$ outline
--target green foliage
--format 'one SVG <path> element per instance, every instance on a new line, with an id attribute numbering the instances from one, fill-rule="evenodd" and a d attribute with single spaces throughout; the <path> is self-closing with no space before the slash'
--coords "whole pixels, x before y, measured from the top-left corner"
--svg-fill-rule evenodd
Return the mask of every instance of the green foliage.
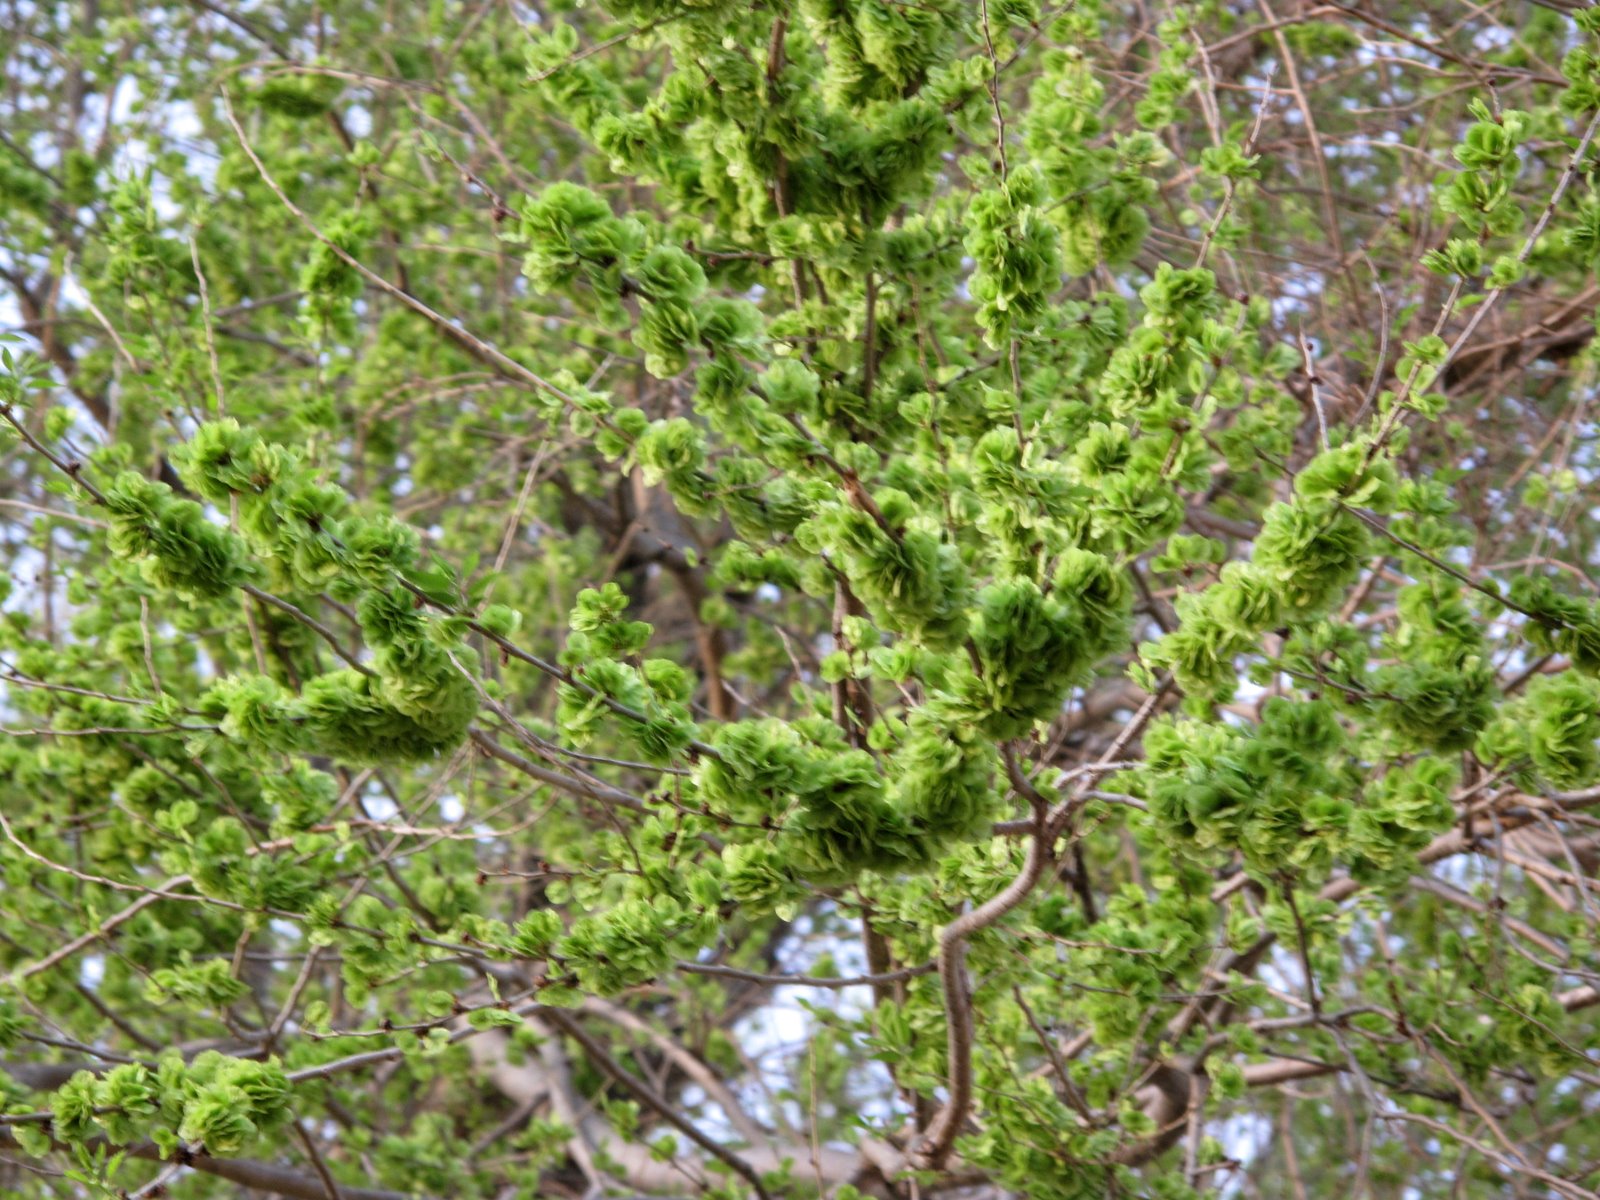
<path id="1" fill-rule="evenodd" d="M 999 345 L 1015 333 L 1028 333 L 1035 327 L 1062 272 L 1057 232 L 1039 207 L 1045 193 L 1037 173 L 1023 173 L 1007 179 L 998 188 L 975 195 L 968 213 L 965 248 L 976 264 L 969 286 L 979 305 L 976 318 L 987 332 L 990 345 Z"/>
<path id="2" fill-rule="evenodd" d="M 939 0 L 569 0 L 533 7 L 291 2 L 280 6 L 13 5 L 0 160 L 0 514 L 0 1193 L 212 1198 L 239 1191 L 491 1198 L 556 1195 L 1106 1197 L 1590 1194 L 1597 1188 L 1594 802 L 1600 793 L 1600 533 L 1593 414 L 1600 16 L 1553 4 L 1298 6 Z"/>
<path id="3" fill-rule="evenodd" d="M 186 598 L 215 598 L 229 593 L 250 579 L 250 567 L 242 541 L 209 521 L 198 503 L 174 497 L 166 485 L 149 481 L 131 471 L 120 474 L 105 492 L 105 506 L 112 518 L 106 545 L 113 554 L 140 562 L 150 583 Z"/>
<path id="4" fill-rule="evenodd" d="M 114 1067 L 98 1078 L 88 1070 L 76 1073 L 55 1095 L 52 1107 L 54 1136 L 67 1144 L 81 1144 L 97 1134 L 116 1145 L 127 1145 L 142 1137 L 151 1137 L 158 1146 L 186 1145 L 191 1152 L 232 1155 L 248 1147 L 260 1133 L 271 1130 L 288 1119 L 292 1089 L 276 1058 L 262 1063 L 207 1051 L 187 1064 L 175 1055 L 163 1058 L 154 1070 L 138 1063 Z"/>

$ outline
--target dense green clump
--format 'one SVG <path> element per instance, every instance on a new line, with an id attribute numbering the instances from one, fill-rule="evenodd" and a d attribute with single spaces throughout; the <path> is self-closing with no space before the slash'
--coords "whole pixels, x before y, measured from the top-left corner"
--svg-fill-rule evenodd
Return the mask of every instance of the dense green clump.
<path id="1" fill-rule="evenodd" d="M 219 1156 L 239 1153 L 262 1134 L 274 1130 L 290 1118 L 291 1088 L 278 1061 L 257 1062 L 208 1051 L 187 1064 L 176 1055 L 164 1057 L 154 1069 L 137 1063 L 115 1066 L 98 1078 L 88 1071 L 77 1072 L 54 1096 L 52 1134 L 69 1143 L 80 1143 L 98 1133 L 115 1145 L 126 1145 L 148 1136 L 167 1154 L 180 1145 Z"/>
<path id="2" fill-rule="evenodd" d="M 114 554 L 138 561 L 152 583 L 188 598 L 213 599 L 230 593 L 251 579 L 251 565 L 242 541 L 210 521 L 198 503 L 174 497 L 169 487 L 126 471 L 105 492 L 105 506 L 112 516 L 107 545 Z"/>

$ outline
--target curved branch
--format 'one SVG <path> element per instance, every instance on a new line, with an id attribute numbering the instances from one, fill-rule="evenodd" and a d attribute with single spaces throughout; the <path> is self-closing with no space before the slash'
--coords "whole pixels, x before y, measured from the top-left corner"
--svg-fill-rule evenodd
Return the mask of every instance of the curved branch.
<path id="1" fill-rule="evenodd" d="M 972 1050 L 974 1023 L 970 982 L 966 970 L 967 940 L 974 934 L 998 922 L 1026 899 L 1054 859 L 1046 802 L 1027 779 L 1010 745 L 1003 750 L 1009 777 L 1017 791 L 1028 798 L 1034 810 L 1034 837 L 1030 840 L 1022 871 L 1006 888 L 979 907 L 962 915 L 945 927 L 940 936 L 938 965 L 946 1009 L 949 1086 L 948 1100 L 935 1117 L 922 1139 L 915 1157 L 933 1167 L 943 1166 L 971 1109 L 973 1088 Z"/>

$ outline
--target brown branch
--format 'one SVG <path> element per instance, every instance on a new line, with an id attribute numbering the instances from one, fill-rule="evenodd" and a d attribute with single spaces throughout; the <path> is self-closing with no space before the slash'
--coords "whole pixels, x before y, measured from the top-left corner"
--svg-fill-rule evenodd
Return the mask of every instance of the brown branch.
<path id="1" fill-rule="evenodd" d="M 748 1182 L 761 1200 L 772 1200 L 759 1173 L 742 1157 L 707 1135 L 680 1113 L 675 1105 L 624 1068 L 602 1045 L 564 1010 L 550 1008 L 541 1010 L 541 1017 L 578 1043 L 593 1064 L 635 1098 L 702 1148 L 724 1163 Z"/>
<path id="2" fill-rule="evenodd" d="M 372 270 L 323 232 L 309 216 L 293 202 L 256 153 L 232 109 L 226 92 L 222 95 L 224 114 L 242 149 L 266 185 L 299 223 L 338 258 L 368 282 L 421 316 L 479 361 L 492 367 L 506 378 L 521 382 L 553 397 L 570 407 L 577 407 L 574 399 L 565 391 L 433 309 L 422 301 Z"/>
<path id="3" fill-rule="evenodd" d="M 974 1018 L 970 981 L 965 967 L 967 940 L 974 934 L 998 922 L 1026 899 L 1054 859 L 1046 802 L 1025 776 L 1012 748 L 1007 746 L 1004 751 L 1008 771 L 1013 785 L 1033 806 L 1035 831 L 1029 843 L 1022 871 L 1008 886 L 985 903 L 955 919 L 940 932 L 938 964 L 946 1011 L 948 1074 L 948 1099 L 920 1140 L 917 1157 L 932 1167 L 943 1167 L 970 1112 L 973 1095 L 973 1063 Z"/>
<path id="4" fill-rule="evenodd" d="M 276 1164 L 252 1160 L 213 1157 L 205 1153 L 180 1150 L 173 1156 L 164 1155 L 154 1143 L 144 1141 L 122 1151 L 130 1158 L 186 1166 L 198 1172 L 214 1176 L 253 1190 L 297 1200 L 328 1200 L 328 1190 L 323 1180 Z M 340 1185 L 338 1189 L 340 1200 L 434 1200 L 425 1193 L 393 1191 L 389 1189 Z M 17 1144 L 7 1129 L 0 1128 L 0 1144 L 12 1149 Z M 101 1139 L 90 1139 L 89 1149 L 108 1144 Z"/>

